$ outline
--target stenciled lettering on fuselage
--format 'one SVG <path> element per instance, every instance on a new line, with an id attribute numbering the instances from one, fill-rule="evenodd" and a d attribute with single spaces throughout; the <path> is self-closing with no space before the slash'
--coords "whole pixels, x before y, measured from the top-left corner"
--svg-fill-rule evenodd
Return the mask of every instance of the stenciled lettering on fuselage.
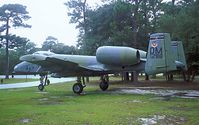
<path id="1" fill-rule="evenodd" d="M 162 47 L 160 45 L 161 41 L 159 40 L 153 40 L 149 43 L 151 43 L 150 48 L 150 58 L 154 58 L 154 59 L 158 58 L 162 58 L 163 54 L 162 56 L 163 52 L 162 54 Z"/>

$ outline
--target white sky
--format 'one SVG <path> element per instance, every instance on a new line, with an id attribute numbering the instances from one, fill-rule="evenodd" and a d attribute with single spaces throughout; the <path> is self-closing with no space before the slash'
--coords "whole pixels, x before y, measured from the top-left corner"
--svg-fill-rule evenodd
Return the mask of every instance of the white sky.
<path id="1" fill-rule="evenodd" d="M 76 45 L 77 37 L 78 33 L 78 29 L 75 29 L 75 24 L 69 24 L 70 16 L 69 18 L 67 14 L 68 10 L 67 6 L 63 5 L 69 0 L 0 0 L 0 7 L 4 4 L 11 4 L 18 3 L 27 6 L 27 11 L 29 12 L 29 16 L 32 18 L 27 21 L 28 25 L 29 24 L 33 26 L 30 28 L 15 28 L 17 29 L 11 28 L 10 33 L 16 34 L 22 37 L 26 37 L 27 38 L 31 40 L 29 41 L 36 43 L 39 47 L 47 37 L 48 36 L 52 36 L 58 39 L 58 41 L 63 43 L 67 45 Z M 87 0 L 89 5 L 94 6 L 101 1 L 99 0 Z"/>
<path id="2" fill-rule="evenodd" d="M 75 24 L 69 24 L 70 16 L 69 18 L 67 14 L 68 10 L 67 6 L 63 5 L 69 0 L 0 0 L 0 7 L 4 4 L 11 4 L 18 3 L 27 6 L 27 10 L 32 18 L 27 21 L 28 25 L 29 24 L 33 26 L 30 28 L 15 28 L 17 29 L 11 28 L 10 33 L 16 34 L 23 37 L 30 39 L 30 41 L 36 43 L 39 47 L 44 42 L 47 37 L 48 36 L 52 36 L 58 39 L 58 41 L 63 43 L 67 45 L 76 45 L 77 38 L 78 34 L 78 29 L 75 29 Z M 93 7 L 97 5 L 98 4 L 102 4 L 100 0 L 87 0 L 88 5 Z M 167 1 L 169 0 L 165 0 L 163 1 Z"/>

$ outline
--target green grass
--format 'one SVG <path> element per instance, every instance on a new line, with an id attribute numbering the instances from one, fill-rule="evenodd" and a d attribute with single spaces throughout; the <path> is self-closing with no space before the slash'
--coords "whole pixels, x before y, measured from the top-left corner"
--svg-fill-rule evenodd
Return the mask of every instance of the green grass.
<path id="1" fill-rule="evenodd" d="M 84 90 L 86 94 L 80 95 L 75 95 L 71 90 L 73 83 L 68 83 L 64 84 L 51 85 L 46 87 L 43 93 L 38 92 L 37 87 L 16 89 L 0 90 L 0 125 L 19 125 L 23 124 L 32 125 L 72 125 L 76 124 L 85 125 L 116 125 L 120 124 L 125 125 L 133 124 L 134 125 L 141 124 L 138 120 L 138 118 L 143 117 L 150 117 L 154 115 L 164 115 L 172 117 L 181 117 L 185 118 L 184 124 L 189 125 L 199 125 L 199 99 L 190 99 L 172 98 L 168 101 L 157 99 L 159 96 L 151 95 L 123 94 L 121 94 L 111 91 L 117 88 L 117 85 L 111 86 L 108 92 L 101 92 L 97 84 L 88 85 Z M 29 123 L 22 123 L 21 119 L 30 119 Z M 133 102 L 136 100 L 141 102 Z"/>
<path id="2" fill-rule="evenodd" d="M 27 82 L 38 81 L 38 79 L 33 79 L 29 78 L 25 79 L 27 78 L 12 78 L 8 79 L 3 79 L 3 83 L 0 84 L 5 84 L 16 83 Z"/>

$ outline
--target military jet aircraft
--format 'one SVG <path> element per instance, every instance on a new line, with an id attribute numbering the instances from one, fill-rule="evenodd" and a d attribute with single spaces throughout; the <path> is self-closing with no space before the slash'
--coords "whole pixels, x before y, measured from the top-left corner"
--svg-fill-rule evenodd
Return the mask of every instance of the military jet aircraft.
<path id="1" fill-rule="evenodd" d="M 144 51 L 133 48 L 128 47 L 114 46 L 103 46 L 98 48 L 96 52 L 96 56 L 73 55 L 57 54 L 51 52 L 45 51 L 40 51 L 29 55 L 25 55 L 19 58 L 22 62 L 15 66 L 14 71 L 17 73 L 34 73 L 41 74 L 41 78 L 45 78 L 43 76 L 49 73 L 52 73 L 54 77 L 63 77 L 76 76 L 78 77 L 77 82 L 73 86 L 73 92 L 78 94 L 82 93 L 84 87 L 86 87 L 84 77 L 87 76 L 101 76 L 100 88 L 104 91 L 108 89 L 109 83 L 107 76 L 109 74 L 124 72 L 130 72 L 134 71 L 139 72 L 144 72 L 149 75 L 151 74 L 164 73 L 170 72 L 178 70 L 186 70 L 186 65 L 183 48 L 181 42 L 171 42 L 169 33 L 157 33 L 150 35 L 149 47 L 148 48 L 148 54 Z M 42 91 L 47 81 L 46 79 L 44 83 L 41 79 L 41 84 L 37 87 Z"/>

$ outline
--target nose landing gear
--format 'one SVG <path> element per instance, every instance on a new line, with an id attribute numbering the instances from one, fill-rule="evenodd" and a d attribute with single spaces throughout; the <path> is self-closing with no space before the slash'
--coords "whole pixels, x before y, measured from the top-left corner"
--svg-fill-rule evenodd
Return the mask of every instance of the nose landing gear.
<path id="1" fill-rule="evenodd" d="M 41 91 L 43 91 L 45 87 L 45 86 L 50 84 L 50 80 L 48 79 L 47 75 L 40 74 L 40 84 L 38 85 L 38 89 Z"/>

